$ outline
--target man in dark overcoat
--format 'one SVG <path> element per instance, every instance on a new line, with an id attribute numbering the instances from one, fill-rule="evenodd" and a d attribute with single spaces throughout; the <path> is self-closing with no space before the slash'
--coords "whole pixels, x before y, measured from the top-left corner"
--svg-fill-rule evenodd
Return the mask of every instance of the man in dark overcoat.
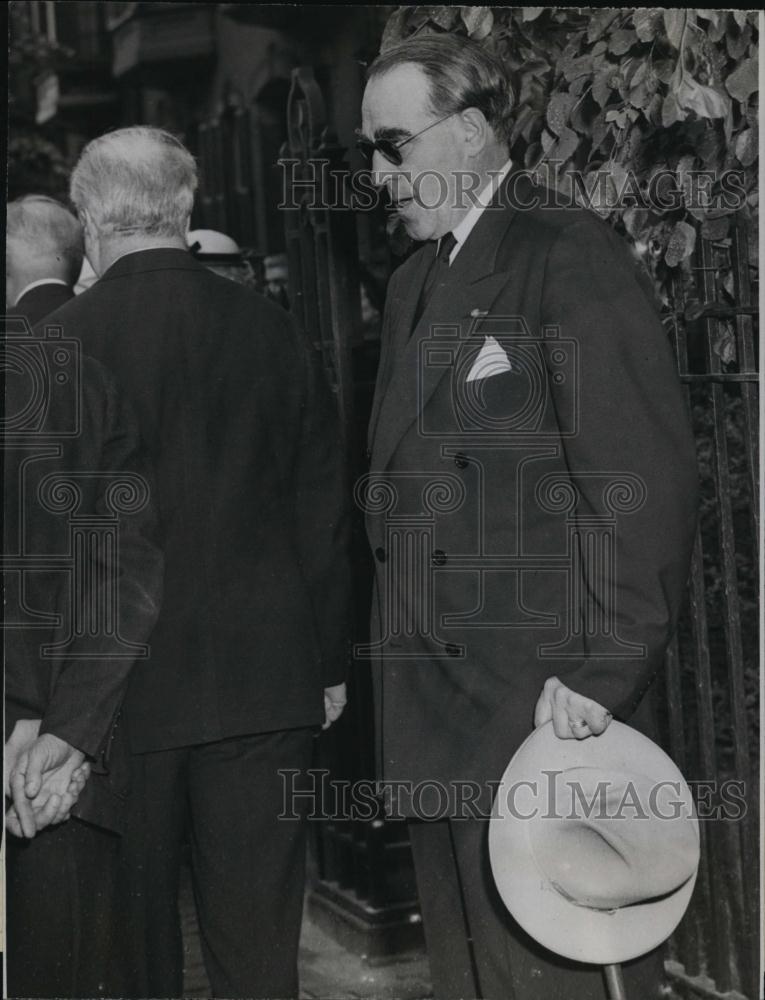
<path id="1" fill-rule="evenodd" d="M 196 184 L 195 160 L 177 139 L 157 129 L 136 126 L 107 134 L 89 143 L 73 171 L 70 195 L 85 229 L 86 253 L 100 280 L 52 318 L 110 368 L 133 403 L 156 470 L 166 558 L 165 599 L 151 642 L 151 657 L 132 674 L 124 711 L 133 756 L 131 820 L 123 838 L 133 917 L 124 937 L 130 954 L 124 990 L 138 996 L 181 996 L 184 959 L 177 905 L 183 841 L 188 837 L 203 951 L 213 995 L 229 997 L 297 996 L 297 948 L 305 873 L 305 823 L 278 819 L 285 810 L 281 770 L 308 768 L 315 733 L 339 715 L 345 700 L 347 569 L 346 562 L 347 508 L 342 445 L 334 406 L 317 358 L 288 315 L 255 293 L 215 275 L 191 258 L 185 240 Z"/>
<path id="2" fill-rule="evenodd" d="M 604 221 L 539 187 L 507 158 L 514 103 L 501 65 L 474 41 L 442 35 L 412 38 L 385 52 L 372 64 L 364 96 L 359 146 L 372 156 L 372 170 L 410 236 L 425 243 L 392 276 L 387 295 L 380 366 L 369 434 L 371 473 L 357 488 L 377 566 L 372 636 L 380 767 L 391 809 L 407 817 L 436 996 L 555 1000 L 605 997 L 600 971 L 563 961 L 531 942 L 503 909 L 488 867 L 486 822 L 493 790 L 511 756 L 534 726 L 551 721 L 559 738 L 597 739 L 614 716 L 644 726 L 650 714 L 645 697 L 675 626 L 687 573 L 696 520 L 696 479 L 693 441 L 669 342 L 628 249 Z M 655 955 L 625 971 L 641 999 L 656 994 L 661 969 Z"/>
<path id="3" fill-rule="evenodd" d="M 2 447 L 4 478 L 4 556 L 5 748 L 7 943 L 7 995 L 17 997 L 91 997 L 113 995 L 107 972 L 119 920 L 116 886 L 120 833 L 124 825 L 128 774 L 118 718 L 131 666 L 148 652 L 147 642 L 160 609 L 163 565 L 151 475 L 135 417 L 102 365 L 80 353 L 79 345 L 54 328 L 33 335 L 25 323 L 9 319 L 4 342 L 5 412 Z"/>

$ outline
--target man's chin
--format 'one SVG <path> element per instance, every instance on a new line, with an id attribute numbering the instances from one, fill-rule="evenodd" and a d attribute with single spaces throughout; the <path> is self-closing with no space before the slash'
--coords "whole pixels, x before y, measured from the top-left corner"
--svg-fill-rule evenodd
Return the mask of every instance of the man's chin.
<path id="1" fill-rule="evenodd" d="M 427 225 L 427 221 L 416 217 L 409 213 L 406 214 L 398 212 L 397 215 L 399 221 L 410 238 L 416 241 L 421 242 L 431 238 L 430 230 L 433 228 Z"/>

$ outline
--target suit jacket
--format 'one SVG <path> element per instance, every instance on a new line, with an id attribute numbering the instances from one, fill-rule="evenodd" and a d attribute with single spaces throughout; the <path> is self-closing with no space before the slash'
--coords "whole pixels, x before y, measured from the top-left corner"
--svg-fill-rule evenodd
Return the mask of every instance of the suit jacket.
<path id="1" fill-rule="evenodd" d="M 8 310 L 11 315 L 22 315 L 26 317 L 31 326 L 33 326 L 56 310 L 74 297 L 72 288 L 53 282 L 39 285 L 25 293 L 12 309 Z"/>
<path id="2" fill-rule="evenodd" d="M 344 679 L 347 653 L 346 488 L 336 411 L 317 359 L 284 311 L 250 290 L 211 273 L 183 250 L 154 248 L 117 259 L 96 284 L 51 317 L 112 370 L 136 408 L 142 432 L 157 471 L 166 563 L 164 604 L 151 640 L 151 657 L 134 670 L 125 706 L 133 750 L 140 752 L 203 743 L 240 735 L 318 724 L 324 720 L 323 688 Z"/>
<path id="3" fill-rule="evenodd" d="M 390 283 L 384 319 L 381 363 L 370 428 L 371 469 L 365 500 L 368 534 L 377 563 L 372 638 L 380 773 L 385 781 L 498 781 L 511 755 L 532 729 L 534 707 L 546 679 L 552 675 L 627 720 L 649 686 L 675 626 L 695 533 L 697 498 L 694 443 L 668 339 L 626 246 L 605 222 L 580 209 L 531 207 L 544 193 L 513 171 L 468 237 L 412 333 L 412 318 L 435 247 L 427 244 L 397 269 Z M 509 361 L 502 370 L 481 367 L 491 336 Z"/>
<path id="4" fill-rule="evenodd" d="M 93 762 L 91 776 L 73 812 L 77 816 L 113 830 L 121 829 L 128 774 L 121 762 L 116 722 L 132 664 L 141 655 L 157 617 L 161 598 L 163 565 L 150 469 L 139 437 L 137 421 L 104 368 L 92 359 L 80 356 L 72 341 L 36 339 L 25 334 L 6 340 L 6 420 L 3 443 L 4 474 L 5 630 L 5 721 L 7 738 L 18 719 L 41 719 L 40 733 L 51 732 L 88 755 Z M 87 548 L 99 533 L 115 543 Z M 50 377 L 37 387 L 33 371 L 47 371 Z M 84 573 L 73 573 L 76 559 Z"/>

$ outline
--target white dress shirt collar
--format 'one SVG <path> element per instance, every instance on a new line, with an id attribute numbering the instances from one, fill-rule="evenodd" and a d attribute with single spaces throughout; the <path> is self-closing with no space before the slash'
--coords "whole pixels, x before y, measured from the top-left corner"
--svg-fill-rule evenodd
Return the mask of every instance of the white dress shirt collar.
<path id="1" fill-rule="evenodd" d="M 489 181 L 476 197 L 476 202 L 469 210 L 463 219 L 452 231 L 456 243 L 450 254 L 449 262 L 452 263 L 484 210 L 490 203 L 496 191 L 512 167 L 512 162 L 509 158 L 499 171 L 493 173 Z"/>

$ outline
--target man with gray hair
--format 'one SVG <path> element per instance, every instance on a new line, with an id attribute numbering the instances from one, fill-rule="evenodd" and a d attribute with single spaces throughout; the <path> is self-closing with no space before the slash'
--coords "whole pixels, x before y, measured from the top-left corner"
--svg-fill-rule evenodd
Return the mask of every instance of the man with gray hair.
<path id="1" fill-rule="evenodd" d="M 28 195 L 8 203 L 6 241 L 6 306 L 8 311 L 25 316 L 32 326 L 73 297 L 73 288 L 81 269 L 84 252 L 82 227 L 74 215 L 60 202 L 44 195 Z"/>
<path id="2" fill-rule="evenodd" d="M 143 437 L 155 462 L 166 557 L 164 604 L 151 640 L 151 654 L 132 673 L 123 711 L 132 753 L 132 801 L 123 843 L 123 869 L 130 894 L 123 945 L 131 952 L 121 993 L 134 997 L 181 996 L 183 987 L 183 951 L 177 904 L 183 838 L 188 832 L 204 958 L 214 997 L 297 997 L 297 954 L 305 873 L 306 821 L 282 821 L 282 771 L 309 768 L 314 734 L 340 716 L 345 699 L 348 520 L 342 445 L 333 404 L 317 359 L 288 314 L 253 291 L 215 275 L 192 258 L 185 243 L 197 180 L 194 158 L 174 136 L 152 127 L 130 127 L 104 135 L 87 144 L 71 176 L 71 197 L 84 228 L 86 253 L 100 279 L 53 318 L 113 372 L 136 407 Z"/>

